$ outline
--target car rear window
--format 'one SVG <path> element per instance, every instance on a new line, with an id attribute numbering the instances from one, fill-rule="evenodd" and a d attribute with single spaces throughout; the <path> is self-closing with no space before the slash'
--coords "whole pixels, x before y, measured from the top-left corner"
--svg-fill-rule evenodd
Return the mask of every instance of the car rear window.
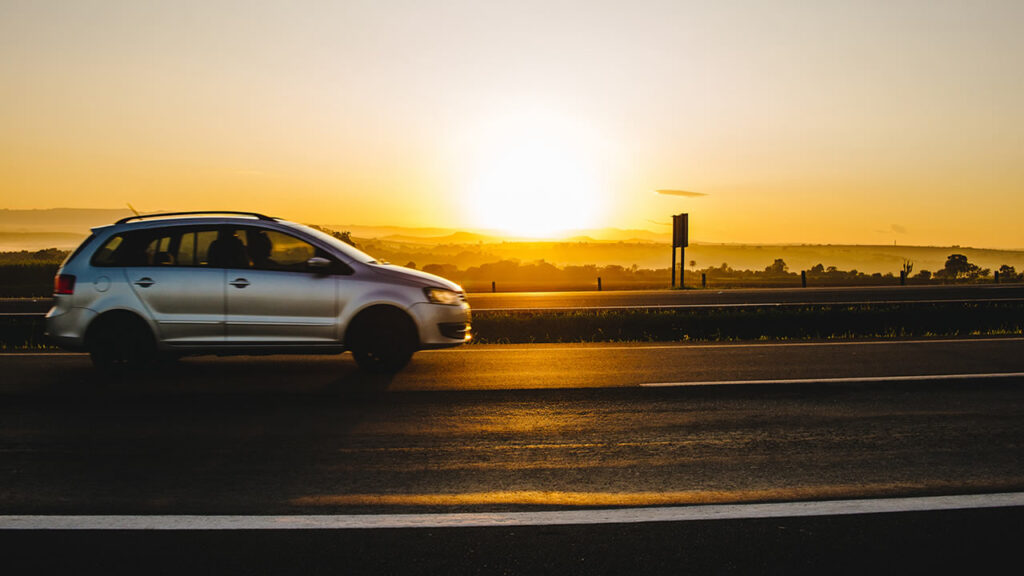
<path id="1" fill-rule="evenodd" d="M 77 257 L 97 236 L 93 233 L 88 237 L 62 262 L 62 266 L 67 264 Z"/>

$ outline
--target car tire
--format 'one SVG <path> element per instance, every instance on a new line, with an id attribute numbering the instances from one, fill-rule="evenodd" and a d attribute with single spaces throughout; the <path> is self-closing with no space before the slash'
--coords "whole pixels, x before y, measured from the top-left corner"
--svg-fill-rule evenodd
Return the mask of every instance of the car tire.
<path id="1" fill-rule="evenodd" d="M 143 320 L 130 314 L 116 314 L 98 318 L 90 329 L 87 341 L 87 347 L 94 366 L 100 370 L 111 371 L 142 368 L 152 363 L 156 358 L 156 350 L 155 341 L 150 330 Z"/>
<path id="2" fill-rule="evenodd" d="M 349 343 L 349 347 L 359 367 L 370 372 L 383 373 L 394 373 L 405 367 L 418 347 L 418 339 L 414 323 L 404 312 L 395 308 L 383 307 L 365 311 L 355 318 L 346 338 Z"/>

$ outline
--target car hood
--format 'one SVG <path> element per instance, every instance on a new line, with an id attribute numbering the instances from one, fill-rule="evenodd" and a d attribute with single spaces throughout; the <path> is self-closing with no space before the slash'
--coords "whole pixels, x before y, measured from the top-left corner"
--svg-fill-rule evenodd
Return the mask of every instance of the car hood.
<path id="1" fill-rule="evenodd" d="M 458 284 L 439 276 L 417 270 L 390 264 L 367 264 L 375 273 L 397 281 L 404 281 L 408 283 L 424 287 L 437 287 L 461 292 L 462 288 Z"/>

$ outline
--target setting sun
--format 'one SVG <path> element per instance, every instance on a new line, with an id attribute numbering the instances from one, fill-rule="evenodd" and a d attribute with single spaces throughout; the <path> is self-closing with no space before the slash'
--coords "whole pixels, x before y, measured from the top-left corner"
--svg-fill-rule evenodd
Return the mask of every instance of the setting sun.
<path id="1" fill-rule="evenodd" d="M 549 237 L 570 231 L 599 225 L 607 204 L 606 185 L 602 177 L 602 167 L 594 137 L 565 119 L 554 114 L 534 112 L 507 116 L 500 121 L 484 128 L 470 168 L 470 178 L 465 190 L 467 205 L 475 227 L 493 230 L 514 236 Z"/>

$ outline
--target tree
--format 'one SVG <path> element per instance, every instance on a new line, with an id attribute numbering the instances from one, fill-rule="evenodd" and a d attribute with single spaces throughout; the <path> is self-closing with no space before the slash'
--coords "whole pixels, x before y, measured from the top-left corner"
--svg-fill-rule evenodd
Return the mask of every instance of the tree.
<path id="1" fill-rule="evenodd" d="M 935 277 L 953 280 L 960 279 L 975 280 L 981 277 L 986 277 L 991 273 L 991 269 L 985 269 L 969 262 L 966 256 L 961 254 L 952 254 L 948 258 L 943 269 L 935 274 Z"/>
<path id="2" fill-rule="evenodd" d="M 354 240 L 353 240 L 349 231 L 339 232 L 316 225 L 308 225 L 312 228 L 330 235 L 337 239 L 357 248 L 359 247 Z"/>
<path id="3" fill-rule="evenodd" d="M 948 258 L 944 266 L 943 272 L 943 276 L 952 279 L 956 279 L 969 274 L 972 266 L 965 255 L 959 254 L 951 254 Z"/>
<path id="4" fill-rule="evenodd" d="M 772 274 L 784 274 L 788 272 L 788 267 L 783 259 L 779 258 L 774 261 L 772 265 L 766 267 L 765 272 Z"/>
<path id="5" fill-rule="evenodd" d="M 1016 273 L 1015 267 L 1004 264 L 999 268 L 998 272 L 1000 276 L 1000 280 L 1006 282 L 1017 282 L 1024 279 L 1024 273 Z"/>
<path id="6" fill-rule="evenodd" d="M 825 272 L 825 268 L 824 268 L 823 264 L 819 263 L 811 267 L 809 271 L 814 274 L 821 274 Z"/>

